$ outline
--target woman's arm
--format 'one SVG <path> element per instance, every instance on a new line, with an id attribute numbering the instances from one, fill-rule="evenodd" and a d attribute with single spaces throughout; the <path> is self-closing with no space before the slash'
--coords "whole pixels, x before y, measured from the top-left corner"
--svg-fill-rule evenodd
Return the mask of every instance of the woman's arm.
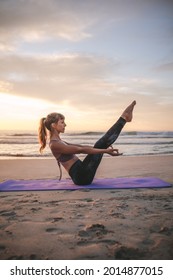
<path id="1" fill-rule="evenodd" d="M 61 154 L 82 154 L 80 153 L 87 154 L 102 154 L 106 153 L 112 155 L 112 156 L 116 156 L 121 155 L 118 151 L 118 149 L 106 148 L 108 149 L 100 149 L 86 146 L 66 145 L 61 142 L 54 142 L 52 143 L 51 144 L 51 149 L 53 149 L 56 153 Z"/>
<path id="2" fill-rule="evenodd" d="M 67 144 L 68 145 L 80 147 L 88 147 L 88 148 L 93 146 L 86 145 L 74 144 L 72 144 L 67 142 L 63 140 L 63 142 Z"/>

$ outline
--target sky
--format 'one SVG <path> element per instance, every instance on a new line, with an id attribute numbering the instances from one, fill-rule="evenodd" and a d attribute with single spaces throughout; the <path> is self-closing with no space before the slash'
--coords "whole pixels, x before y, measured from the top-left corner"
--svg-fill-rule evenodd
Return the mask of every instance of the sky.
<path id="1" fill-rule="evenodd" d="M 52 112 L 59 112 L 66 116 L 67 131 L 103 131 L 113 124 L 128 104 L 135 100 L 137 101 L 132 123 L 126 125 L 126 130 L 148 131 L 173 130 L 173 4 L 171 0 L 48 0 L 0 0 L 0 102 L 1 106 L 0 113 L 0 130 L 37 130 L 39 119 Z"/>

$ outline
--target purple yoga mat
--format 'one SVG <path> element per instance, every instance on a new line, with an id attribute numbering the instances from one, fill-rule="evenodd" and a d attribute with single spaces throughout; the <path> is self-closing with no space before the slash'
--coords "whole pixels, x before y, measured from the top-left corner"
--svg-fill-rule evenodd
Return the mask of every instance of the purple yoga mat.
<path id="1" fill-rule="evenodd" d="M 95 179 L 91 185 L 81 186 L 74 185 L 72 181 L 70 179 L 59 181 L 54 179 L 36 180 L 9 180 L 4 182 L 0 184 L 0 191 L 2 192 L 15 191 L 39 191 L 62 190 L 77 190 L 86 188 L 89 189 L 119 189 L 142 188 L 160 188 L 171 187 L 172 185 L 158 178 L 152 177 L 133 178 L 135 177 L 131 178 L 111 178 L 99 179 Z"/>

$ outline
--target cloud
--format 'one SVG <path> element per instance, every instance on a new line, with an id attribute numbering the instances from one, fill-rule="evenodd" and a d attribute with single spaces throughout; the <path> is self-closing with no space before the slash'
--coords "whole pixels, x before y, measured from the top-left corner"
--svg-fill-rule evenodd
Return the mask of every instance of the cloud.
<path id="1" fill-rule="evenodd" d="M 7 93 L 12 91 L 13 88 L 11 83 L 10 83 L 6 81 L 6 82 L 2 80 L 0 80 L 0 92 L 7 92 Z"/>
<path id="2" fill-rule="evenodd" d="M 91 0 L 87 1 L 75 0 L 14 0 L 0 0 L 0 51 L 14 51 L 22 41 L 29 42 L 33 42 L 44 41 L 52 39 L 63 39 L 74 42 L 83 40 L 94 36 L 95 32 L 95 28 L 102 30 L 106 26 L 110 24 L 115 24 L 121 21 L 129 22 L 130 19 L 142 18 L 145 19 L 149 17 L 153 11 L 153 7 L 157 10 L 153 3 L 149 5 L 147 1 L 138 1 L 132 0 L 130 6 L 128 0 L 120 1 L 122 0 L 110 0 L 106 1 L 102 0 Z"/>
<path id="3" fill-rule="evenodd" d="M 97 110 L 109 113 L 115 110 L 115 103 L 118 108 L 123 99 L 140 98 L 154 98 L 159 100 L 159 96 L 168 95 L 167 89 L 160 85 L 158 81 L 152 78 L 132 77 L 128 78 L 120 75 L 121 69 L 127 66 L 116 60 L 107 58 L 103 56 L 77 53 L 65 53 L 60 55 L 34 56 L 30 56 L 8 55 L 0 57 L 1 69 L 0 67 L 1 92 L 8 92 L 13 95 L 23 96 L 45 100 L 58 105 L 67 105 L 80 110 L 84 110 L 93 111 Z"/>
<path id="4" fill-rule="evenodd" d="M 157 71 L 162 72 L 171 71 L 172 73 L 173 69 L 173 62 L 168 62 L 170 63 L 166 63 L 162 64 L 155 68 L 156 70 Z"/>
<path id="5" fill-rule="evenodd" d="M 69 54 L 46 56 L 42 57 L 9 55 L 0 57 L 1 68 L 0 73 L 0 78 L 4 83 L 4 87 L 6 85 L 11 86 L 10 94 L 41 98 L 53 102 L 68 102 L 72 105 L 88 106 L 93 103 L 93 107 L 98 105 L 96 103 L 99 95 L 102 95 L 102 104 L 108 90 L 112 91 L 113 85 L 108 82 L 109 78 L 112 74 L 113 71 L 115 76 L 120 66 L 118 61 L 95 55 Z"/>
<path id="6" fill-rule="evenodd" d="M 32 42 L 30 41 L 44 41 L 48 39 L 55 38 L 63 38 L 67 40 L 76 41 L 81 40 L 87 38 L 91 36 L 86 30 L 91 23 L 90 19 L 85 12 L 79 10 L 77 3 L 79 1 L 66 1 L 44 0 L 41 1 L 37 0 L 4 0 L 0 0 L 0 33 L 1 35 L 0 50 L 9 50 L 14 49 L 22 41 Z"/>
<path id="7" fill-rule="evenodd" d="M 129 6 L 129 0 L 90 0 L 86 1 L 76 0 L 0 0 L 0 88 L 2 92 L 9 93 L 13 95 L 42 99 L 66 108 L 72 108 L 78 112 L 92 112 L 94 117 L 108 116 L 120 108 L 122 103 L 128 103 L 133 98 L 141 101 L 145 111 L 148 103 L 153 103 L 163 107 L 170 101 L 172 83 L 168 79 L 169 73 L 172 69 L 170 54 L 172 19 L 172 11 L 167 0 L 163 1 L 159 0 L 143 1 L 132 0 Z M 153 69 L 153 65 L 158 65 L 158 61 L 166 61 L 170 62 L 159 66 L 156 73 Z M 165 87 L 169 83 L 170 90 Z M 46 54 L 41 56 L 37 53 Z M 160 96 L 165 96 L 164 100 Z"/>

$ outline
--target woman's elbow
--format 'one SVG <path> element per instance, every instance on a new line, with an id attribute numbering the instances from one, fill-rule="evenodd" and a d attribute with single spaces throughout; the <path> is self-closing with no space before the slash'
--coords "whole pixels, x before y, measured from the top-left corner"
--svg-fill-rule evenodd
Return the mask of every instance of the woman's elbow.
<path id="1" fill-rule="evenodd" d="M 76 149 L 75 153 L 78 154 L 84 153 L 83 148 L 84 147 L 79 147 L 81 146 L 77 147 L 76 147 L 75 151 Z"/>

